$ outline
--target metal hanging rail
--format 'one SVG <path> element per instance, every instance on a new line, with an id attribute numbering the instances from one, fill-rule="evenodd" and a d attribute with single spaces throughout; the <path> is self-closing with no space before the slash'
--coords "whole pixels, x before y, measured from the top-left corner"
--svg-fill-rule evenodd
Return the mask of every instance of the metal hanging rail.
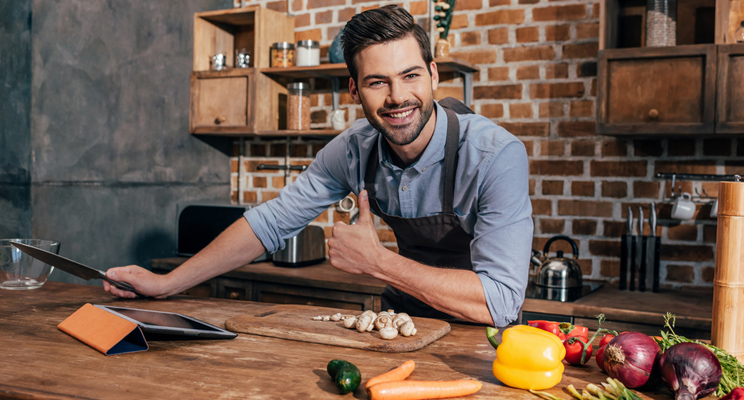
<path id="1" fill-rule="evenodd" d="M 667 179 L 689 181 L 734 181 L 738 182 L 741 180 L 741 176 L 739 174 L 729 175 L 698 174 L 690 174 L 668 173 L 664 173 L 660 172 L 656 174 L 656 178 L 661 179 Z"/>

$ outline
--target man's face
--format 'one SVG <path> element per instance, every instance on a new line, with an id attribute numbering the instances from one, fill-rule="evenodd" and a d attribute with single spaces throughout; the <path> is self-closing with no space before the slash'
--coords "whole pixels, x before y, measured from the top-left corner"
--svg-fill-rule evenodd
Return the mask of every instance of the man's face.
<path id="1" fill-rule="evenodd" d="M 435 62 L 427 66 L 421 55 L 418 43 L 413 36 L 409 34 L 406 38 L 395 41 L 371 46 L 357 54 L 358 76 L 351 79 L 349 85 L 350 93 L 356 104 L 361 104 L 367 120 L 393 144 L 403 146 L 414 142 L 425 128 L 433 131 L 434 121 L 431 117 L 434 109 L 433 93 L 438 83 L 438 75 Z M 431 67 L 431 76 L 427 68 Z"/>

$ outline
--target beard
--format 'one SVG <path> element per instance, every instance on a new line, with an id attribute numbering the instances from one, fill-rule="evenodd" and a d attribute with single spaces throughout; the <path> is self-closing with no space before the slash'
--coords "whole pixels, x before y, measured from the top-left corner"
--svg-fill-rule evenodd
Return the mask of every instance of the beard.
<path id="1" fill-rule="evenodd" d="M 424 105 L 417 100 L 415 101 L 407 101 L 400 105 L 393 108 L 382 107 L 375 112 L 369 112 L 366 107 L 362 107 L 366 117 L 370 124 L 386 138 L 390 142 L 396 145 L 401 146 L 408 145 L 417 139 L 430 118 L 434 110 L 434 104 L 433 100 Z M 393 112 L 399 109 L 403 109 L 412 106 L 418 107 L 419 113 L 419 118 L 411 123 L 406 125 L 394 125 L 390 124 L 379 116 L 379 114 Z"/>

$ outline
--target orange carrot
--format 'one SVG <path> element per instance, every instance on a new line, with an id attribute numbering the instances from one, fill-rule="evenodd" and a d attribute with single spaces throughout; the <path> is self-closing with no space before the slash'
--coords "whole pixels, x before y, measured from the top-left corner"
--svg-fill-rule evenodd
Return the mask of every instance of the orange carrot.
<path id="1" fill-rule="evenodd" d="M 386 382 L 397 381 L 401 381 L 407 378 L 413 371 L 415 367 L 415 363 L 413 360 L 409 360 L 394 369 L 382 374 L 369 379 L 366 384 L 364 388 L 369 389 L 373 385 L 380 383 Z"/>
<path id="2" fill-rule="evenodd" d="M 482 383 L 476 380 L 434 381 L 409 381 L 398 381 L 379 383 L 370 387 L 368 390 L 371 400 L 409 400 L 436 399 L 463 396 L 475 393 L 481 389 Z"/>

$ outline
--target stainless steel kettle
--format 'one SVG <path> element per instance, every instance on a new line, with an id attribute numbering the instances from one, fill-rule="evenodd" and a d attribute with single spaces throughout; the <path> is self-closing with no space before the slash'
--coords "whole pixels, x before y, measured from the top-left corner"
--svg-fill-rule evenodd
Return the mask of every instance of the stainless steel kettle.
<path id="1" fill-rule="evenodd" d="M 532 263 L 539 265 L 534 281 L 539 298 L 564 301 L 571 301 L 581 297 L 583 286 L 582 277 L 583 273 L 578 262 L 578 247 L 575 241 L 567 236 L 562 235 L 558 235 L 549 239 L 546 243 L 541 254 L 533 250 Z M 563 251 L 556 251 L 556 257 L 548 257 L 550 245 L 554 242 L 559 240 L 567 241 L 571 245 L 573 254 L 573 258 L 564 257 Z"/>

